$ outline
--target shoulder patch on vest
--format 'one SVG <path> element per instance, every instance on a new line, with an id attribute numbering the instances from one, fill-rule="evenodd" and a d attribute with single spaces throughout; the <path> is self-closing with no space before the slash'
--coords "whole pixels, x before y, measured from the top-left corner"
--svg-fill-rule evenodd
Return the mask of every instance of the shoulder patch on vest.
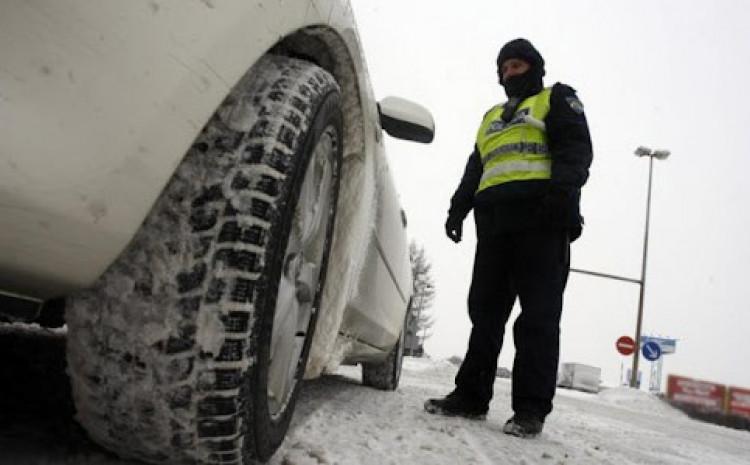
<path id="1" fill-rule="evenodd" d="M 569 96 L 565 98 L 567 103 L 573 111 L 581 115 L 584 111 L 584 107 L 582 103 L 577 97 L 573 96 Z"/>

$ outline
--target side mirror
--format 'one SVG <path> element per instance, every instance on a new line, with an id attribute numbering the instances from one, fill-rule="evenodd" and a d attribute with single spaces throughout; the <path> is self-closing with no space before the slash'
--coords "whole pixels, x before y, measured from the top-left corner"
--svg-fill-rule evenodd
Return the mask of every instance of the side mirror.
<path id="1" fill-rule="evenodd" d="M 429 143 L 433 141 L 435 130 L 435 125 L 434 120 L 430 112 L 422 106 L 408 100 L 396 97 L 386 97 L 378 103 L 378 107 L 381 126 L 387 133 L 393 137 L 401 139 L 424 143 Z"/>

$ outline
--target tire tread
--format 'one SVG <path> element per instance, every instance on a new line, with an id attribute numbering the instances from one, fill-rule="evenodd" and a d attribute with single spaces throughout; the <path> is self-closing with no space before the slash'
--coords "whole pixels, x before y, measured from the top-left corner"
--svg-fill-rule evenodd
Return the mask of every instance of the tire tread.
<path id="1" fill-rule="evenodd" d="M 241 412 L 247 405 L 241 400 L 248 374 L 255 364 L 253 328 L 257 326 L 256 303 L 265 286 L 263 280 L 268 250 L 274 245 L 272 229 L 281 217 L 290 188 L 288 178 L 295 168 L 295 154 L 312 115 L 313 101 L 324 93 L 339 90 L 333 76 L 308 62 L 268 55 L 243 78 L 202 131 L 130 245 L 92 288 L 70 298 L 66 319 L 69 326 L 68 363 L 79 420 L 94 440 L 122 456 L 154 463 L 252 463 L 257 447 Z M 172 278 L 169 269 L 180 269 Z M 247 128 L 246 119 L 256 120 Z"/>

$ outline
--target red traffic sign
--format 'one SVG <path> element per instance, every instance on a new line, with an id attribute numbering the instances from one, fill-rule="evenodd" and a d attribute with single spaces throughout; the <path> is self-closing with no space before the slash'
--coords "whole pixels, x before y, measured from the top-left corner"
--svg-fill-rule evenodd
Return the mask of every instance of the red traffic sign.
<path id="1" fill-rule="evenodd" d="M 616 347 L 619 353 L 623 355 L 630 355 L 635 351 L 636 345 L 635 341 L 631 337 L 627 336 L 623 336 L 618 339 L 616 343 Z"/>

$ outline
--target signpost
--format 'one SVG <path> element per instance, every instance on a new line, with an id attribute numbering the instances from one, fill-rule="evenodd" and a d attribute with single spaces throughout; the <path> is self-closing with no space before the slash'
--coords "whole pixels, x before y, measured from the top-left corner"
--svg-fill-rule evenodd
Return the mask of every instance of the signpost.
<path id="1" fill-rule="evenodd" d="M 660 360 L 662 353 L 661 347 L 657 342 L 649 341 L 642 345 L 642 353 L 645 359 L 651 362 L 651 373 L 649 383 L 649 390 L 652 392 L 657 392 L 660 390 L 661 380 L 661 360 Z M 654 363 L 652 363 L 659 359 L 659 363 L 655 364 Z"/>
<path id="2" fill-rule="evenodd" d="M 617 339 L 616 344 L 616 348 L 619 353 L 624 356 L 630 355 L 634 353 L 636 349 L 636 343 L 634 339 L 629 336 L 625 335 Z M 621 377 L 624 368 L 621 362 Z M 639 378 L 637 386 L 641 385 L 640 384 L 640 380 Z"/>
<path id="3" fill-rule="evenodd" d="M 662 356 L 675 353 L 676 349 L 676 339 L 662 337 L 648 336 L 645 335 L 640 337 L 640 352 L 646 360 L 651 361 L 651 373 L 649 387 L 652 392 L 659 392 L 661 389 L 661 383 L 663 359 Z M 615 346 L 618 352 L 624 356 L 628 356 L 638 351 L 638 345 L 632 337 L 625 335 L 617 339 Z M 632 379 L 637 378 L 630 373 L 628 376 L 630 379 L 632 388 Z M 640 379 L 637 379 L 635 388 L 640 386 Z M 621 362 L 621 377 L 623 370 L 623 366 Z"/>
<path id="4" fill-rule="evenodd" d="M 619 353 L 625 356 L 627 356 L 631 354 L 635 351 L 636 345 L 635 341 L 631 337 L 627 336 L 621 336 L 616 342 L 616 347 Z"/>
<path id="5" fill-rule="evenodd" d="M 645 359 L 652 362 L 658 360 L 661 356 L 662 351 L 660 346 L 656 342 L 650 341 L 644 344 L 642 349 L 642 353 Z"/>

